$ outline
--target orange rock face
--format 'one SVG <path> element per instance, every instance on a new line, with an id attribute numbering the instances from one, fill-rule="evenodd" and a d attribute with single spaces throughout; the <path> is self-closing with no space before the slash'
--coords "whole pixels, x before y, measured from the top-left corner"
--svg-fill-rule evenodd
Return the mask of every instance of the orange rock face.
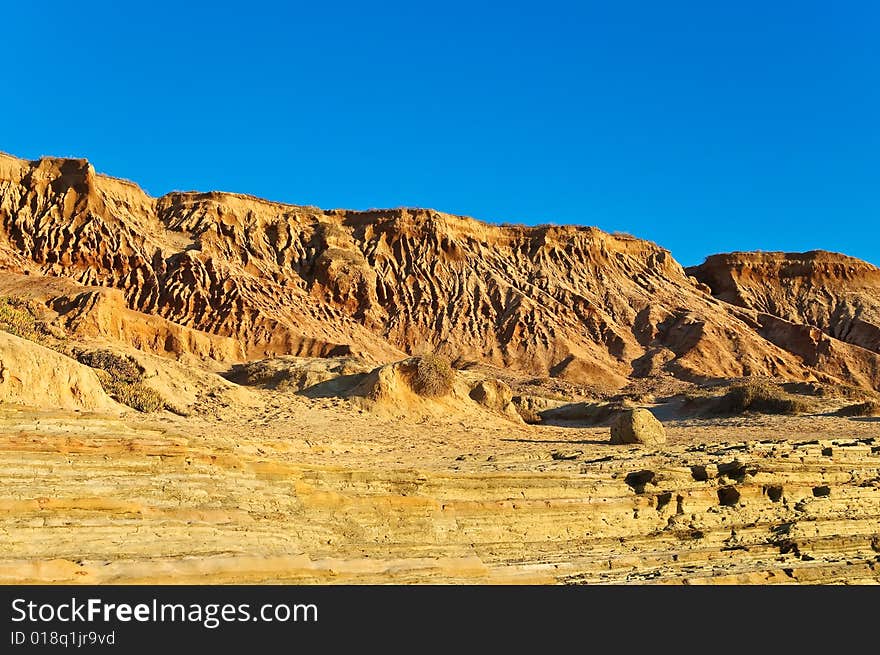
<path id="1" fill-rule="evenodd" d="M 146 344 L 155 352 L 188 352 L 229 361 L 283 354 L 314 356 L 353 354 L 384 364 L 429 347 L 454 358 L 609 388 L 621 388 L 633 379 L 663 375 L 697 381 L 765 374 L 792 380 L 842 381 L 880 389 L 877 269 L 857 260 L 824 254 L 783 257 L 765 255 L 719 256 L 687 272 L 665 250 L 649 242 L 588 227 L 560 226 L 519 227 L 498 226 L 420 208 L 357 212 L 280 204 L 229 193 L 171 193 L 156 200 L 131 183 L 100 175 L 84 160 L 43 159 L 32 163 L 0 155 L 0 264 L 9 272 L 68 279 L 82 286 L 119 289 L 96 296 L 65 295 L 68 304 L 52 299 L 53 308 L 96 333 L 113 330 L 114 338 Z M 113 316 L 130 310 L 155 321 L 132 335 Z"/>
<path id="2" fill-rule="evenodd" d="M 718 299 L 757 312 L 761 335 L 798 356 L 807 366 L 852 381 L 861 386 L 877 388 L 880 347 L 880 269 L 863 261 L 836 253 L 813 251 L 805 253 L 735 253 L 711 256 L 701 265 L 687 271 L 707 285 Z"/>

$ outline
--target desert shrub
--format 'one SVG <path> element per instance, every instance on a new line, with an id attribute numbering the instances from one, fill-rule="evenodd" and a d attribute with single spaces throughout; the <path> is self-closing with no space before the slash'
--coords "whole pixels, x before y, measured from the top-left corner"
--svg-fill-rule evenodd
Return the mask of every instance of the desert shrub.
<path id="1" fill-rule="evenodd" d="M 97 350 L 76 353 L 77 360 L 95 370 L 103 388 L 113 399 L 141 412 L 150 412 L 162 410 L 166 407 L 166 401 L 158 392 L 143 383 L 143 370 L 134 359 L 126 355 L 120 355 L 107 350 Z"/>
<path id="2" fill-rule="evenodd" d="M 718 390 L 713 388 L 697 387 L 688 390 L 682 394 L 683 400 L 687 403 L 695 403 L 712 399 L 717 399 L 719 396 Z"/>
<path id="3" fill-rule="evenodd" d="M 58 335 L 52 332 L 51 327 L 37 317 L 39 307 L 35 302 L 14 298 L 0 297 L 0 329 L 15 335 L 74 357 L 79 362 L 95 369 L 104 390 L 114 399 L 135 409 L 145 412 L 157 411 L 165 407 L 166 403 L 159 393 L 143 384 L 143 369 L 130 357 L 116 354 L 107 350 L 85 351 L 76 351 L 67 344 L 63 334 Z"/>
<path id="4" fill-rule="evenodd" d="M 453 388 L 455 373 L 448 359 L 435 353 L 430 353 L 416 358 L 415 369 L 412 380 L 412 387 L 420 396 L 433 397 L 448 394 Z"/>
<path id="5" fill-rule="evenodd" d="M 851 417 L 865 417 L 880 416 L 880 402 L 874 401 L 867 401 L 860 403 L 846 406 L 837 411 L 837 415 Z"/>
<path id="6" fill-rule="evenodd" d="M 115 400 L 141 412 L 152 412 L 164 409 L 166 405 L 164 398 L 157 392 L 140 382 L 131 383 L 114 379 L 110 373 L 98 369 L 97 375 L 105 391 Z"/>
<path id="7" fill-rule="evenodd" d="M 286 371 L 277 366 L 274 359 L 267 359 L 248 363 L 234 367 L 233 371 L 226 377 L 232 381 L 241 384 L 271 387 L 275 386 L 285 379 L 285 375 Z"/>
<path id="8" fill-rule="evenodd" d="M 46 346 L 51 345 L 54 341 L 45 323 L 36 318 L 37 307 L 35 302 L 17 298 L 0 297 L 0 329 L 14 335 Z"/>
<path id="9" fill-rule="evenodd" d="M 126 355 L 119 355 L 108 350 L 98 350 L 94 351 L 86 351 L 77 353 L 77 359 L 80 363 L 105 372 L 115 381 L 124 383 L 133 384 L 141 381 L 143 377 L 143 370 L 134 359 Z"/>
<path id="10" fill-rule="evenodd" d="M 781 384 L 782 388 L 790 393 L 802 395 L 806 395 L 824 398 L 842 398 L 854 401 L 864 402 L 873 398 L 874 394 L 866 389 L 849 384 L 838 382 L 833 384 L 817 382 L 793 382 Z"/>
<path id="11" fill-rule="evenodd" d="M 807 412 L 812 408 L 812 404 L 805 399 L 790 395 L 778 386 L 766 381 L 753 380 L 744 383 L 732 386 L 725 395 L 718 399 L 715 406 L 715 412 L 722 414 L 737 414 L 749 411 L 770 414 L 782 414 L 789 415 Z"/>

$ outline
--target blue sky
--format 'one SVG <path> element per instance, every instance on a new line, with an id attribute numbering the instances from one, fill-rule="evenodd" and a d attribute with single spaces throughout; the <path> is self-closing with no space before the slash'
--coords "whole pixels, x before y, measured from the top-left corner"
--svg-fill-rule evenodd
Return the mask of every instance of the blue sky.
<path id="1" fill-rule="evenodd" d="M 0 95 L 0 150 L 28 158 L 51 155 L 88 157 L 99 171 L 134 180 L 155 196 L 177 189 L 236 191 L 292 203 L 351 208 L 425 206 L 496 222 L 589 224 L 657 241 L 687 266 L 709 254 L 733 250 L 836 250 L 879 263 L 880 158 L 880 3 L 744 0 L 735 3 L 626 1 L 565 3 L 545 2 L 219 3 L 16 2 L 4 8 L 4 78 Z"/>

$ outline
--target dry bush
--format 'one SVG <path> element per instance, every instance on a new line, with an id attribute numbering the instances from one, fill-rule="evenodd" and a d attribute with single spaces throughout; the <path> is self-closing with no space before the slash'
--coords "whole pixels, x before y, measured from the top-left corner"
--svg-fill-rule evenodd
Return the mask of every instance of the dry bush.
<path id="1" fill-rule="evenodd" d="M 53 333 L 52 328 L 43 321 L 37 318 L 39 307 L 36 303 L 16 298 L 0 297 L 0 329 L 20 337 L 71 356 L 81 363 L 95 369 L 102 386 L 107 393 L 117 401 L 143 412 L 157 411 L 166 407 L 166 402 L 159 393 L 143 384 L 143 370 L 131 357 L 119 355 L 107 350 L 85 351 L 76 352 L 67 345 L 63 335 Z"/>
<path id="2" fill-rule="evenodd" d="M 448 394 L 453 388 L 455 373 L 448 359 L 435 353 L 430 353 L 416 358 L 415 369 L 412 380 L 413 390 L 420 395 L 427 397 L 435 397 Z"/>
<path id="3" fill-rule="evenodd" d="M 0 329 L 14 335 L 37 343 L 41 345 L 51 347 L 55 342 L 45 323 L 36 318 L 37 308 L 36 303 L 16 298 L 0 297 Z"/>
<path id="4" fill-rule="evenodd" d="M 778 386 L 772 383 L 760 380 L 753 380 L 730 387 L 726 394 L 717 400 L 713 409 L 715 413 L 724 414 L 740 414 L 748 411 L 769 414 L 781 414 L 790 415 L 808 412 L 813 408 L 813 404 L 805 399 L 788 394 Z"/>
<path id="5" fill-rule="evenodd" d="M 880 416 L 880 402 L 874 401 L 867 401 L 865 402 L 851 405 L 841 408 L 835 413 L 840 416 L 853 417 L 869 417 Z"/>
<path id="6" fill-rule="evenodd" d="M 702 387 L 695 387 L 697 388 L 690 389 L 682 394 L 682 397 L 685 403 L 697 403 L 708 400 L 717 399 L 719 396 L 717 389 Z"/>
<path id="7" fill-rule="evenodd" d="M 140 382 L 133 383 L 125 382 L 113 378 L 111 374 L 103 370 L 97 370 L 96 372 L 104 390 L 115 400 L 141 412 L 152 412 L 161 410 L 166 407 L 166 403 L 161 394 Z"/>
<path id="8" fill-rule="evenodd" d="M 81 363 L 93 368 L 105 371 L 114 381 L 133 384 L 143 380 L 143 370 L 134 359 L 126 355 L 120 355 L 108 350 L 78 351 L 76 359 Z"/>
<path id="9" fill-rule="evenodd" d="M 290 373 L 277 366 L 274 359 L 266 359 L 235 366 L 232 372 L 225 377 L 238 384 L 262 386 L 273 388 L 285 379 L 285 373 Z"/>
<path id="10" fill-rule="evenodd" d="M 143 370 L 134 359 L 126 355 L 120 355 L 107 350 L 77 352 L 76 357 L 79 362 L 95 369 L 102 386 L 111 397 L 119 402 L 142 412 L 150 412 L 162 410 L 166 407 L 166 401 L 157 391 L 143 384 Z"/>
<path id="11" fill-rule="evenodd" d="M 873 392 L 857 386 L 840 382 L 833 384 L 818 382 L 790 382 L 781 385 L 784 390 L 793 394 L 813 396 L 823 398 L 842 398 L 854 401 L 864 402 L 870 400 L 877 395 Z"/>

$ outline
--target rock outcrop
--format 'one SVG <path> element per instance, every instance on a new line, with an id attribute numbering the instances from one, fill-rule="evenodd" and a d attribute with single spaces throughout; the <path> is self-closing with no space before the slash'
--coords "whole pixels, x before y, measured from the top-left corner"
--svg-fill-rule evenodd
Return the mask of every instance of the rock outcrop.
<path id="1" fill-rule="evenodd" d="M 0 415 L 0 579 L 3 583 L 246 584 L 284 583 L 355 584 L 419 583 L 706 584 L 878 583 L 880 484 L 877 475 L 880 440 L 863 432 L 860 438 L 751 440 L 696 447 L 672 436 L 664 449 L 620 448 L 610 458 L 608 445 L 574 440 L 565 451 L 561 428 L 551 444 L 515 441 L 534 439 L 533 427 L 509 424 L 500 440 L 458 427 L 441 438 L 466 449 L 423 444 L 435 428 L 415 430 L 396 447 L 382 442 L 390 430 L 371 415 L 348 415 L 321 430 L 315 413 L 279 427 L 274 439 L 252 425 L 230 445 L 227 422 L 189 438 L 119 421 L 83 431 L 81 418 L 49 423 L 38 432 L 19 433 L 14 421 Z M 365 450 L 344 455 L 362 443 Z"/>
<path id="2" fill-rule="evenodd" d="M 88 410 L 110 412 L 117 412 L 123 408 L 112 400 L 104 390 L 94 370 L 50 349 L 0 330 L 0 402 L 46 409 Z"/>

